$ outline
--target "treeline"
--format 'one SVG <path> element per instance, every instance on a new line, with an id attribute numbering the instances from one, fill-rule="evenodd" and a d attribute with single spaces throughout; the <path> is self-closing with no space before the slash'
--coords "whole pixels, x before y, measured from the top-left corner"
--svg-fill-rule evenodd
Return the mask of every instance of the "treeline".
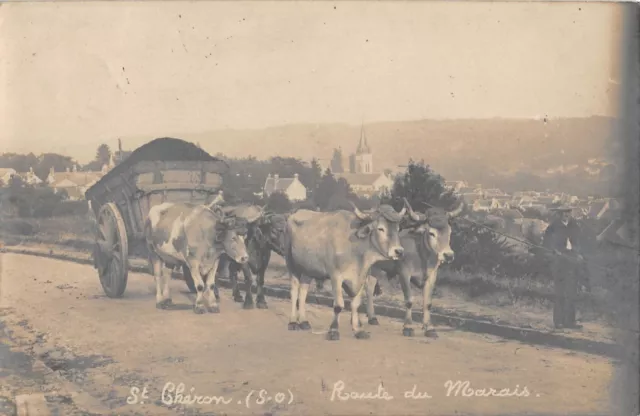
<path id="1" fill-rule="evenodd" d="M 45 153 L 37 156 L 33 153 L 26 154 L 8 153 L 0 154 L 0 168 L 11 168 L 20 173 L 28 172 L 33 169 L 34 174 L 44 181 L 52 168 L 57 172 L 63 172 L 67 170 L 73 170 L 74 166 L 78 166 L 78 170 L 83 171 L 100 171 L 105 164 L 108 165 L 113 156 L 115 156 L 116 164 L 126 159 L 131 152 L 129 151 L 117 151 L 113 152 L 107 144 L 102 144 L 97 147 L 95 156 L 93 160 L 86 164 L 81 164 L 71 157 L 55 153 Z"/>

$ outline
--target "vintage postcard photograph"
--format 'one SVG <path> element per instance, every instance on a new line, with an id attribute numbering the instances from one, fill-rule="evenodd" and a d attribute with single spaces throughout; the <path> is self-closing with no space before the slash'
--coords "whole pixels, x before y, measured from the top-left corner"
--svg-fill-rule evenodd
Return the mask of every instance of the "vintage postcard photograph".
<path id="1" fill-rule="evenodd" d="M 632 3 L 513 1 L 24 1 L 0 1 L 0 416 L 398 415 L 639 415 L 639 274 L 640 10 Z"/>

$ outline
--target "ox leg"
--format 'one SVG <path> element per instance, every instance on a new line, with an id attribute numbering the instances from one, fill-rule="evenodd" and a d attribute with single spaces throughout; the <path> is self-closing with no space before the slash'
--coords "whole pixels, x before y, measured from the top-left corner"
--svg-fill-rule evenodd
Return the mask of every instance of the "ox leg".
<path id="1" fill-rule="evenodd" d="M 366 288 L 367 303 L 366 306 L 368 321 L 369 325 L 380 325 L 375 314 L 375 309 L 373 301 L 374 299 L 374 291 L 378 281 L 376 277 L 369 275 L 365 284 Z"/>
<path id="2" fill-rule="evenodd" d="M 244 299 L 240 291 L 238 284 L 238 272 L 241 266 L 234 262 L 229 260 L 228 263 L 229 278 L 230 278 L 232 285 L 232 294 L 234 301 L 240 303 L 244 301 Z"/>
<path id="3" fill-rule="evenodd" d="M 334 317 L 327 334 L 327 340 L 340 340 L 339 329 L 339 318 L 340 314 L 344 308 L 344 301 L 343 297 L 342 288 L 343 279 L 340 275 L 339 277 L 332 277 L 332 288 L 334 300 Z"/>
<path id="4" fill-rule="evenodd" d="M 246 292 L 243 307 L 245 309 L 254 309 L 254 302 L 252 292 L 252 284 L 253 276 L 250 267 L 248 263 L 247 263 L 240 266 L 242 269 L 244 276 L 244 280 L 246 288 L 245 290 Z"/>
<path id="5" fill-rule="evenodd" d="M 206 312 L 206 307 L 204 295 L 205 287 L 205 283 L 200 272 L 200 262 L 193 260 L 188 262 L 189 266 L 196 290 L 196 297 L 194 305 L 194 313 L 198 314 L 202 314 Z"/>
<path id="6" fill-rule="evenodd" d="M 297 306 L 299 294 L 300 282 L 299 278 L 293 274 L 291 274 L 291 287 L 290 291 L 291 301 L 291 310 L 290 321 L 288 327 L 289 330 L 295 330 L 299 329 L 298 318 L 298 313 Z"/>
<path id="7" fill-rule="evenodd" d="M 366 280 L 360 280 L 363 282 L 360 287 L 355 297 L 351 301 L 351 319 L 352 329 L 357 339 L 366 339 L 370 338 L 370 334 L 364 331 L 361 326 L 359 317 L 358 308 L 360 307 L 363 293 L 364 293 L 366 284 Z"/>
<path id="8" fill-rule="evenodd" d="M 216 293 L 217 289 L 216 284 L 216 273 L 219 259 L 209 272 L 206 277 L 205 285 L 203 294 L 206 304 L 206 308 L 207 312 L 212 313 L 220 313 L 220 308 L 218 302 L 219 298 Z"/>
<path id="9" fill-rule="evenodd" d="M 431 322 L 431 317 L 430 313 L 432 306 L 432 298 L 437 278 L 438 264 L 434 265 L 430 265 L 426 272 L 427 276 L 423 290 L 423 328 L 425 336 L 431 338 L 438 338 L 437 333 Z"/>
<path id="10" fill-rule="evenodd" d="M 265 298 L 264 291 L 264 279 L 265 273 L 269 263 L 270 257 L 270 250 L 266 250 L 265 254 L 260 258 L 261 261 L 258 267 L 257 276 L 257 291 L 256 300 L 257 308 L 262 309 L 269 309 Z"/>
<path id="11" fill-rule="evenodd" d="M 169 291 L 169 276 L 166 276 L 164 272 L 164 265 L 161 259 L 156 257 L 151 259 L 154 277 L 156 282 L 156 308 L 161 309 L 166 309 L 170 307 L 172 303 Z"/>
<path id="12" fill-rule="evenodd" d="M 405 317 L 403 327 L 403 335 L 410 337 L 414 335 L 414 332 L 412 316 L 412 295 L 410 281 L 410 273 L 406 272 L 401 273 L 400 280 L 402 291 L 403 291 L 405 311 Z"/>
<path id="13" fill-rule="evenodd" d="M 299 329 L 303 330 L 307 330 L 311 329 L 311 327 L 306 316 L 306 300 L 310 284 L 312 279 L 303 275 L 300 280 L 299 299 L 299 312 L 298 310 L 299 318 Z"/>

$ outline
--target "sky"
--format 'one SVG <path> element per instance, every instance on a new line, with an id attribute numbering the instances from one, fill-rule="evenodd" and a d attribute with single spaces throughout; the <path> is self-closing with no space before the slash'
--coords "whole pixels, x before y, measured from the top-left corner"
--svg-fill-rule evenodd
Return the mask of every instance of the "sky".
<path id="1" fill-rule="evenodd" d="M 114 2 L 16 3 L 0 4 L 0 152 L 60 152 L 86 162 L 94 156 L 97 145 L 105 141 L 115 147 L 118 137 L 143 136 L 156 137 L 222 129 L 255 129 L 292 123 L 352 123 L 424 119 L 487 118 L 580 117 L 615 114 L 617 38 L 620 15 L 617 5 L 596 3 L 488 2 L 190 2 Z"/>

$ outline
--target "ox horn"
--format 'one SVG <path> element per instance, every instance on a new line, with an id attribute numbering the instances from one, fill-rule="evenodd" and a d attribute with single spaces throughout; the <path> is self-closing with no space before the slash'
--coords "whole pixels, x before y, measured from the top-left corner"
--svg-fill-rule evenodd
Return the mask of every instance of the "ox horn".
<path id="1" fill-rule="evenodd" d="M 404 204 L 405 207 L 411 219 L 412 220 L 416 222 L 423 222 L 427 219 L 426 215 L 420 213 L 416 213 L 412 208 L 409 202 L 406 198 L 403 198 Z"/>
<path id="2" fill-rule="evenodd" d="M 223 193 L 222 191 L 219 191 L 214 198 L 208 205 L 207 203 L 207 207 L 211 209 L 212 208 L 216 205 L 221 203 L 224 202 Z"/>
<path id="3" fill-rule="evenodd" d="M 447 216 L 450 218 L 453 218 L 459 215 L 463 210 L 465 205 L 463 201 L 461 201 L 458 206 L 457 208 L 456 208 L 452 211 L 447 212 Z"/>
<path id="4" fill-rule="evenodd" d="M 406 201 L 401 211 L 398 213 L 401 218 L 404 217 L 404 216 L 407 212 L 407 204 Z"/>
<path id="5" fill-rule="evenodd" d="M 354 211 L 355 214 L 357 218 L 364 221 L 369 220 L 371 219 L 371 215 L 369 214 L 364 213 L 358 209 L 358 208 L 353 202 L 349 201 L 348 201 L 351 206 L 353 207 Z"/>

